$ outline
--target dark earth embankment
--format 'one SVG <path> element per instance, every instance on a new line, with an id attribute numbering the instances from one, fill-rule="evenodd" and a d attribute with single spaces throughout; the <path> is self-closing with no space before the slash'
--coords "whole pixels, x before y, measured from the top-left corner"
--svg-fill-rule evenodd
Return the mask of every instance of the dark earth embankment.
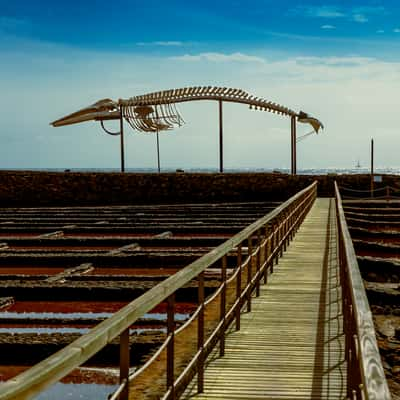
<path id="1" fill-rule="evenodd" d="M 270 201 L 286 199 L 315 180 L 319 181 L 318 190 L 320 196 L 333 196 L 334 180 L 338 181 L 340 185 L 362 190 L 369 189 L 370 175 L 301 175 L 295 176 L 279 173 L 152 173 L 109 173 L 6 171 L 0 171 L 0 207 L 59 206 L 112 205 L 202 202 L 247 201 L 258 201 L 267 199 Z M 400 188 L 400 180 L 398 176 L 385 175 L 382 183 L 376 184 L 376 188 L 388 185 Z"/>

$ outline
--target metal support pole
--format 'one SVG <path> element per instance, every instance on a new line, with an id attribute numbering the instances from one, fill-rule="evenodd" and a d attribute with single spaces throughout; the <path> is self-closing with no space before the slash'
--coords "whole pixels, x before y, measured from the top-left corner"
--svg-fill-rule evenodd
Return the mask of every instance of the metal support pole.
<path id="1" fill-rule="evenodd" d="M 247 267 L 247 283 L 248 287 L 247 298 L 247 312 L 251 312 L 251 301 L 252 293 L 251 289 L 252 273 L 252 269 L 253 260 L 252 255 L 253 251 L 252 244 L 252 239 L 251 235 L 248 239 L 248 255 L 249 259 Z"/>
<path id="2" fill-rule="evenodd" d="M 371 139 L 371 189 L 370 187 L 371 192 L 370 194 L 372 198 L 373 196 L 374 198 L 374 141 L 375 140 Z"/>
<path id="3" fill-rule="evenodd" d="M 120 396 L 120 400 L 128 400 L 129 394 L 129 383 L 128 383 L 129 378 L 130 356 L 129 333 L 129 328 L 121 332 L 120 339 L 120 384 L 125 380 L 127 383 Z"/>
<path id="4" fill-rule="evenodd" d="M 219 170 L 221 174 L 223 171 L 223 115 L 222 100 L 219 100 Z"/>
<path id="5" fill-rule="evenodd" d="M 120 109 L 120 142 L 121 160 L 121 172 L 125 172 L 125 168 L 124 149 L 124 134 L 123 125 L 122 106 Z"/>
<path id="6" fill-rule="evenodd" d="M 198 277 L 198 302 L 200 309 L 197 328 L 198 332 L 198 336 L 197 347 L 199 352 L 200 352 L 197 371 L 197 385 L 198 393 L 203 393 L 204 391 L 204 344 L 204 333 L 205 329 L 204 322 L 204 272 L 201 272 Z"/>
<path id="7" fill-rule="evenodd" d="M 242 288 L 242 243 L 239 243 L 239 244 L 237 248 L 237 267 L 239 271 L 238 270 L 236 285 L 236 300 L 239 302 L 236 308 L 236 330 L 240 330 L 240 323 L 241 303 L 240 299 Z"/>
<path id="8" fill-rule="evenodd" d="M 227 290 L 226 286 L 226 282 L 227 274 L 226 276 L 227 262 L 227 257 L 226 255 L 222 257 L 221 274 L 221 283 L 222 287 L 220 305 L 220 319 L 222 323 L 220 342 L 220 357 L 223 357 L 225 353 L 225 346 L 226 314 L 226 294 Z"/>
<path id="9" fill-rule="evenodd" d="M 294 160 L 293 155 L 294 157 L 294 153 L 293 132 L 293 119 L 294 117 L 292 115 L 291 120 L 291 173 L 293 176 L 294 172 Z"/>
<path id="10" fill-rule="evenodd" d="M 291 173 L 292 175 L 296 175 L 297 171 L 297 161 L 296 134 L 296 116 L 292 116 L 291 119 Z"/>
<path id="11" fill-rule="evenodd" d="M 294 144 L 294 175 L 298 174 L 297 173 L 297 131 L 296 118 L 294 118 L 294 136 L 293 140 Z"/>
<path id="12" fill-rule="evenodd" d="M 158 169 L 158 173 L 160 173 L 160 158 L 159 141 L 159 133 L 158 129 L 156 133 L 157 147 L 157 155 Z"/>
<path id="13" fill-rule="evenodd" d="M 174 316 L 175 310 L 175 294 L 171 294 L 167 299 L 167 334 L 170 339 L 167 346 L 167 369 L 166 373 L 167 377 L 167 390 L 170 390 L 170 399 L 175 400 L 174 373 L 175 366 L 174 360 L 174 356 L 175 326 Z"/>

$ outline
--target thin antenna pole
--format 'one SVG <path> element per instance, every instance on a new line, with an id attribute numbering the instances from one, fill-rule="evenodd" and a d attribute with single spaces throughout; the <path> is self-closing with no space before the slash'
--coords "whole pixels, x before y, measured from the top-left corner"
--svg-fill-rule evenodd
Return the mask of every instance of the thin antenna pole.
<path id="1" fill-rule="evenodd" d="M 124 133 L 123 124 L 122 107 L 120 107 L 120 143 L 121 161 L 121 172 L 125 172 L 125 166 L 124 147 Z"/>
<path id="2" fill-rule="evenodd" d="M 219 100 L 219 168 L 221 174 L 223 171 L 223 115 L 222 100 Z"/>
<path id="3" fill-rule="evenodd" d="M 374 195 L 374 158 L 374 141 L 375 140 L 371 139 L 371 197 L 375 196 Z"/>
<path id="4" fill-rule="evenodd" d="M 156 133 L 157 147 L 157 155 L 158 169 L 158 173 L 160 173 L 160 157 L 159 140 L 159 132 L 157 129 Z"/>

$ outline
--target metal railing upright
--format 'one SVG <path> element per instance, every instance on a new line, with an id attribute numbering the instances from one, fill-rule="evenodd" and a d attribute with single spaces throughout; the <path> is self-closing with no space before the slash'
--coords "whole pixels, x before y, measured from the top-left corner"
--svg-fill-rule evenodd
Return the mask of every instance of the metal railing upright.
<path id="1" fill-rule="evenodd" d="M 372 315 L 359 268 L 356 255 L 346 221 L 338 186 L 335 181 L 335 192 L 338 235 L 340 272 L 340 277 L 342 289 L 342 303 L 345 339 L 345 352 L 347 364 L 347 385 L 348 399 L 354 400 L 358 399 L 365 400 L 390 400 L 391 398 L 379 352 Z"/>

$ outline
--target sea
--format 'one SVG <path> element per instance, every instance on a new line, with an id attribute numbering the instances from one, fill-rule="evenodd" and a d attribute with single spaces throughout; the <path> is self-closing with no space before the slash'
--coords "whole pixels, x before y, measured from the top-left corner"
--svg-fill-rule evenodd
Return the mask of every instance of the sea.
<path id="1" fill-rule="evenodd" d="M 303 175 L 316 175 L 339 174 L 370 174 L 372 170 L 368 167 L 338 168 L 331 167 L 325 168 L 312 168 L 298 169 L 296 174 Z M 120 172 L 120 168 L 69 168 L 0 168 L 0 171 L 9 171 L 62 172 L 106 172 L 113 173 Z M 252 172 L 265 173 L 276 173 L 289 174 L 291 169 L 281 168 L 268 168 L 250 167 L 248 168 L 224 168 L 224 173 L 248 173 Z M 168 173 L 183 172 L 192 173 L 216 173 L 220 171 L 216 168 L 162 168 L 161 173 Z M 400 175 L 400 167 L 378 167 L 380 166 L 374 168 L 373 174 L 381 174 Z M 158 172 L 157 168 L 126 168 L 124 171 L 134 173 L 156 173 Z"/>

